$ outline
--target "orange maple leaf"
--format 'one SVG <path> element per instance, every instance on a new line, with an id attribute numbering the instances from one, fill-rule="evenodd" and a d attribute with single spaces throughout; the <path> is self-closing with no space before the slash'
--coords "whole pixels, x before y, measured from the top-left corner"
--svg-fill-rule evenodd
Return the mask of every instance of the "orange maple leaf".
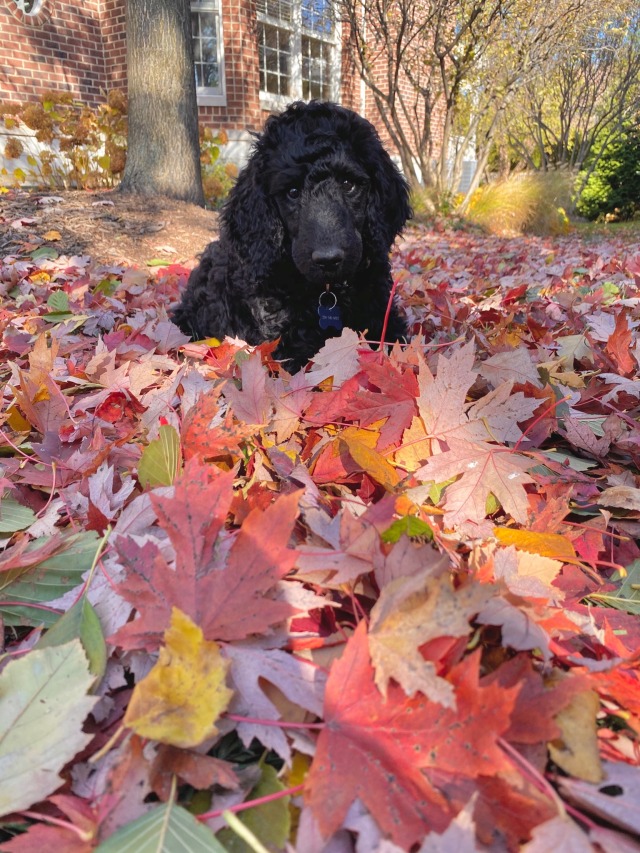
<path id="1" fill-rule="evenodd" d="M 446 799 L 429 778 L 430 770 L 474 778 L 479 775 L 490 776 L 509 767 L 509 762 L 497 745 L 497 738 L 507 730 L 518 689 L 505 690 L 496 686 L 481 687 L 479 683 L 479 654 L 473 654 L 452 669 L 448 676 L 456 691 L 457 710 L 446 708 L 420 695 L 410 699 L 397 685 L 389 685 L 386 702 L 376 687 L 369 653 L 366 625 L 362 622 L 347 644 L 343 656 L 333 664 L 327 684 L 324 713 L 325 725 L 319 736 L 315 757 L 307 781 L 307 795 L 323 836 L 328 837 L 340 827 L 351 804 L 358 797 L 375 818 L 383 832 L 405 850 L 431 830 L 442 831 L 453 817 Z"/>

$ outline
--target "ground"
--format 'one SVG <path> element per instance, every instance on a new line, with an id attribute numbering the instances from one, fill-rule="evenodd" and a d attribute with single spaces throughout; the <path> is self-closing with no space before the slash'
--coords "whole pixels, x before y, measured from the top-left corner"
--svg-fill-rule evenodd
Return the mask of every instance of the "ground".
<path id="1" fill-rule="evenodd" d="M 184 263 L 194 258 L 216 236 L 218 216 L 216 212 L 185 203 L 164 198 L 154 198 L 123 194 L 117 191 L 31 192 L 12 190 L 0 198 L 0 256 L 28 252 L 41 245 L 54 247 L 59 255 L 89 255 L 98 262 L 123 263 L 129 266 L 143 266 L 152 259 L 161 258 L 174 263 Z"/>
<path id="2" fill-rule="evenodd" d="M 640 851 L 640 618 L 640 233 L 614 231 L 506 238 L 445 222 L 410 228 L 393 253 L 394 276 L 414 334 L 409 345 L 374 352 L 347 328 L 293 377 L 275 363 L 266 345 L 251 353 L 237 341 L 190 343 L 166 317 L 198 253 L 215 232 L 215 215 L 199 209 L 105 194 L 31 195 L 13 191 L 0 196 L 0 619 L 5 631 L 0 663 L 0 838 L 1 851 L 148 849 L 170 832 L 199 849 L 239 849 L 224 821 L 256 836 L 263 848 L 306 852 L 324 845 L 371 850 Z"/>

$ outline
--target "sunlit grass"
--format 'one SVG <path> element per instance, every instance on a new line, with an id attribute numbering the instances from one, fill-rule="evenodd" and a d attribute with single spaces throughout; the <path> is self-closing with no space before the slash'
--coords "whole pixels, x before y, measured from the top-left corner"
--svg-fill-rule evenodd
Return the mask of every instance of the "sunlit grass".
<path id="1" fill-rule="evenodd" d="M 490 233 L 508 236 L 514 236 L 526 233 L 557 235 L 567 233 L 571 228 L 566 212 L 570 202 L 571 179 L 567 173 L 538 173 L 528 172 L 483 185 L 474 194 L 466 216 L 469 221 Z"/>
<path id="2" fill-rule="evenodd" d="M 571 223 L 577 235 L 584 239 L 601 239 L 604 237 L 615 238 L 619 238 L 627 240 L 640 240 L 640 221 L 636 220 L 621 222 L 596 222 L 580 220 Z"/>

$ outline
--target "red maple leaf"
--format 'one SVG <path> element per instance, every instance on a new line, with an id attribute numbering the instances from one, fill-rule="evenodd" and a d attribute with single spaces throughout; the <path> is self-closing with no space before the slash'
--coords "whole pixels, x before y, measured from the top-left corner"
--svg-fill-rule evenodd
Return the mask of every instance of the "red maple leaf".
<path id="1" fill-rule="evenodd" d="M 369 390 L 359 392 L 356 397 L 346 408 L 343 415 L 348 419 L 358 420 L 363 428 L 386 418 L 386 422 L 382 428 L 377 449 L 382 450 L 390 446 L 399 444 L 405 429 L 410 426 L 413 418 L 417 413 L 416 398 L 418 394 L 417 380 L 412 371 L 399 372 L 388 360 L 382 364 L 378 360 L 366 362 L 366 377 L 373 386 L 380 390 L 376 392 Z"/>
<path id="2" fill-rule="evenodd" d="M 308 797 L 322 833 L 327 838 L 340 827 L 351 804 L 358 797 L 375 818 L 383 832 L 405 850 L 431 830 L 442 831 L 453 816 L 446 800 L 429 779 L 429 768 L 474 778 L 479 775 L 490 776 L 510 765 L 495 741 L 509 728 L 511 713 L 518 689 L 506 690 L 496 685 L 481 687 L 479 683 L 479 654 L 471 655 L 451 670 L 448 677 L 456 689 L 457 709 L 449 709 L 420 695 L 410 699 L 399 687 L 390 683 L 386 702 L 376 687 L 368 647 L 366 625 L 362 622 L 347 644 L 344 655 L 332 666 L 326 689 L 324 715 L 325 727 L 320 733 L 313 765 L 307 778 Z"/>
<path id="3" fill-rule="evenodd" d="M 534 670 L 529 658 L 520 654 L 483 679 L 484 685 L 497 683 L 508 689 L 519 684 L 520 688 L 515 704 L 509 729 L 504 735 L 505 739 L 518 743 L 534 744 L 546 742 L 559 736 L 559 729 L 554 717 L 571 702 L 576 693 L 583 692 L 593 685 L 587 673 L 561 673 L 546 683 L 541 675 Z"/>
<path id="4" fill-rule="evenodd" d="M 176 481 L 174 497 L 168 498 L 151 497 L 161 525 L 166 531 L 176 552 L 175 568 L 169 565 L 154 541 L 141 546 L 130 538 L 115 543 L 120 559 L 128 569 L 127 579 L 119 586 L 119 593 L 136 607 L 138 618 L 119 629 L 113 640 L 125 648 L 156 649 L 169 622 L 172 607 L 177 607 L 199 625 L 208 639 L 237 640 L 261 632 L 295 612 L 293 606 L 269 596 L 274 587 L 293 567 L 297 552 L 287 547 L 297 512 L 298 494 L 279 497 L 270 507 L 250 511 L 238 533 L 233 535 L 231 546 L 221 547 L 220 536 L 233 495 L 233 472 L 224 473 L 213 466 L 204 466 L 193 458 L 185 467 L 184 475 Z"/>
<path id="5" fill-rule="evenodd" d="M 202 460 L 223 457 L 236 457 L 240 455 L 240 443 L 254 433 L 253 429 L 234 420 L 232 412 L 228 409 L 223 422 L 219 421 L 220 410 L 218 393 L 215 391 L 201 394 L 182 420 L 181 441 L 185 461 L 195 456 Z M 215 429 L 210 428 L 214 419 L 216 422 Z"/>
<path id="6" fill-rule="evenodd" d="M 610 336 L 606 344 L 605 349 L 608 355 L 612 358 L 621 374 L 628 375 L 635 373 L 636 369 L 636 363 L 630 352 L 632 345 L 632 331 L 629 327 L 626 313 L 622 311 L 616 315 L 615 330 Z"/>

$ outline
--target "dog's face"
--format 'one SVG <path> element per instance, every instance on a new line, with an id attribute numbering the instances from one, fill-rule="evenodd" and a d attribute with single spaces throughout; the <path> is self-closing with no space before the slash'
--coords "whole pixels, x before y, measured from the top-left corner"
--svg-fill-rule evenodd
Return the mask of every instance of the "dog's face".
<path id="1" fill-rule="evenodd" d="M 315 285 L 347 281 L 355 272 L 362 259 L 363 247 L 362 235 L 369 184 L 368 176 L 344 150 L 336 149 L 335 139 L 330 151 L 325 151 L 327 143 L 310 136 L 294 160 L 287 151 L 280 155 L 278 166 L 269 173 L 268 192 L 276 204 L 290 245 L 290 253 L 295 266 L 307 281 Z"/>
<path id="2" fill-rule="evenodd" d="M 269 117 L 248 162 L 242 171 L 222 213 L 222 233 L 245 270 L 245 278 L 265 280 L 278 263 L 291 262 L 304 280 L 314 287 L 330 284 L 338 288 L 366 266 L 388 264 L 388 254 L 395 238 L 410 215 L 408 185 L 385 151 L 373 126 L 354 112 L 335 104 L 313 102 L 292 104 L 283 114 Z M 281 280 L 296 286 L 287 272 Z"/>

